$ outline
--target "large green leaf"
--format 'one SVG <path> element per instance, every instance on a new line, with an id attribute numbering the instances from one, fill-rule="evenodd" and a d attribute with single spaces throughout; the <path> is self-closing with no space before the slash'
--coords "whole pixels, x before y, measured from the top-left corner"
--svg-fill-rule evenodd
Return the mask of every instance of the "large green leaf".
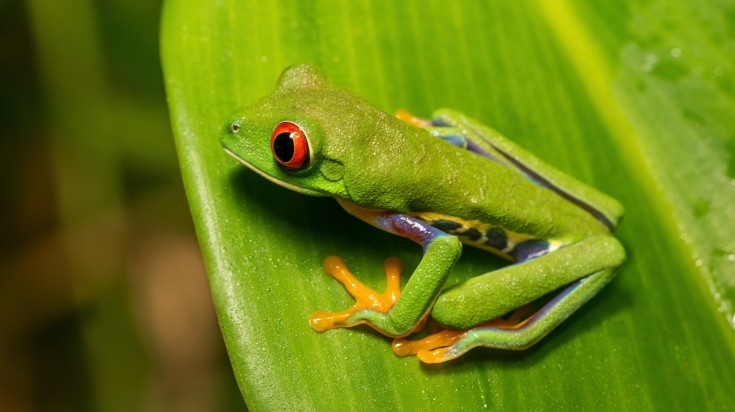
<path id="1" fill-rule="evenodd" d="M 222 1 L 169 0 L 165 6 L 162 33 L 163 58 L 167 90 L 182 170 L 224 337 L 245 401 L 253 409 L 324 410 L 339 406 L 360 410 L 523 409 L 643 409 L 722 410 L 735 406 L 735 354 L 732 303 L 735 298 L 735 218 L 733 107 L 733 4 L 702 6 L 695 0 L 670 4 L 663 2 L 452 2 Z M 551 163 L 619 199 L 627 210 L 618 234 L 629 252 L 629 261 L 612 284 L 540 344 L 520 354 L 478 349 L 451 364 L 424 366 L 414 358 L 397 358 L 390 349 L 389 340 L 368 329 L 338 330 L 318 335 L 307 324 L 308 313 L 318 309 L 339 310 L 352 304 L 342 287 L 321 272 L 320 261 L 329 254 L 342 255 L 356 274 L 372 287 L 383 287 L 382 260 L 394 254 L 405 260 L 409 271 L 420 259 L 419 247 L 350 218 L 331 199 L 311 198 L 287 191 L 236 165 L 220 148 L 216 136 L 233 108 L 270 93 L 282 68 L 301 61 L 319 65 L 332 81 L 354 91 L 388 112 L 401 107 L 424 117 L 440 106 L 456 108 L 500 130 Z M 498 266 L 499 262 L 483 253 L 467 250 L 449 282 L 455 282 Z"/>

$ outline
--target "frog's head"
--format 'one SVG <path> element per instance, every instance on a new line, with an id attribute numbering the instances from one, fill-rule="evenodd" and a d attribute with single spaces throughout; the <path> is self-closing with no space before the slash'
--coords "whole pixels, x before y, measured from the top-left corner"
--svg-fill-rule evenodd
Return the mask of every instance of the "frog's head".
<path id="1" fill-rule="evenodd" d="M 278 81 L 276 89 L 271 95 L 252 105 L 239 110 L 226 125 L 220 136 L 221 143 L 227 152 L 248 167 L 268 179 L 284 187 L 306 194 L 322 196 L 344 196 L 344 165 L 354 153 L 349 150 L 350 143 L 364 135 L 365 128 L 360 126 L 365 118 L 364 104 L 356 97 L 343 90 L 329 84 L 317 69 L 309 65 L 296 65 L 285 70 Z M 367 113 L 367 117 L 376 116 L 376 113 Z"/>

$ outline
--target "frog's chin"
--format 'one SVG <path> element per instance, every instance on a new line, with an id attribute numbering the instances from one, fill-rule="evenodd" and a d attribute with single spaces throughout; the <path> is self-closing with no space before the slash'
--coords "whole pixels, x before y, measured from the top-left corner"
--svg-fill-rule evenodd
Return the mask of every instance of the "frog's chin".
<path id="1" fill-rule="evenodd" d="M 300 187 L 278 179 L 264 172 L 258 168 L 246 161 L 230 150 L 225 148 L 224 150 L 231 156 L 238 160 L 242 164 L 248 168 L 252 170 L 261 176 L 274 183 L 287 189 L 300 193 L 308 195 L 317 196 L 326 196 L 323 192 L 313 190 Z"/>

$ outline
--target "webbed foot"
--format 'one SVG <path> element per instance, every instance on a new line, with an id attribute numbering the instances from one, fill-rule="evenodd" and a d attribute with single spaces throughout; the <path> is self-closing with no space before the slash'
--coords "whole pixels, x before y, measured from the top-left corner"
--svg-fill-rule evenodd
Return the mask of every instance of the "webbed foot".
<path id="1" fill-rule="evenodd" d="M 416 355 L 423 363 L 440 363 L 457 358 L 476 345 L 467 345 L 467 341 L 472 340 L 473 333 L 482 329 L 493 328 L 505 330 L 513 330 L 523 326 L 534 309 L 531 305 L 526 305 L 514 311 L 507 319 L 497 318 L 473 328 L 464 330 L 456 330 L 446 329 L 418 340 L 411 340 L 403 338 L 395 339 L 392 344 L 393 351 L 399 356 Z"/>
<path id="2" fill-rule="evenodd" d="M 363 323 L 369 323 L 364 320 L 353 321 L 349 319 L 357 312 L 367 309 L 382 313 L 387 313 L 397 301 L 400 294 L 400 275 L 403 269 L 402 262 L 397 258 L 390 258 L 385 261 L 384 268 L 386 275 L 386 287 L 384 293 L 379 293 L 360 282 L 348 269 L 340 257 L 330 256 L 325 259 L 323 263 L 324 271 L 341 283 L 355 300 L 355 304 L 349 309 L 339 312 L 316 311 L 310 315 L 310 324 L 312 328 L 320 332 L 333 328 L 344 327 L 350 327 Z"/>

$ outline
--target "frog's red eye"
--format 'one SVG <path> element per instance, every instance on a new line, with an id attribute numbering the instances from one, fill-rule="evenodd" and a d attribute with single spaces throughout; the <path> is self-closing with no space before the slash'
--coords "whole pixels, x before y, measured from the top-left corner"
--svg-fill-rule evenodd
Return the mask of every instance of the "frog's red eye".
<path id="1" fill-rule="evenodd" d="M 308 142 L 304 133 L 296 124 L 289 122 L 281 122 L 275 128 L 272 134 L 271 141 L 271 150 L 277 162 L 288 169 L 294 170 L 302 168 L 307 162 L 309 154 Z"/>

